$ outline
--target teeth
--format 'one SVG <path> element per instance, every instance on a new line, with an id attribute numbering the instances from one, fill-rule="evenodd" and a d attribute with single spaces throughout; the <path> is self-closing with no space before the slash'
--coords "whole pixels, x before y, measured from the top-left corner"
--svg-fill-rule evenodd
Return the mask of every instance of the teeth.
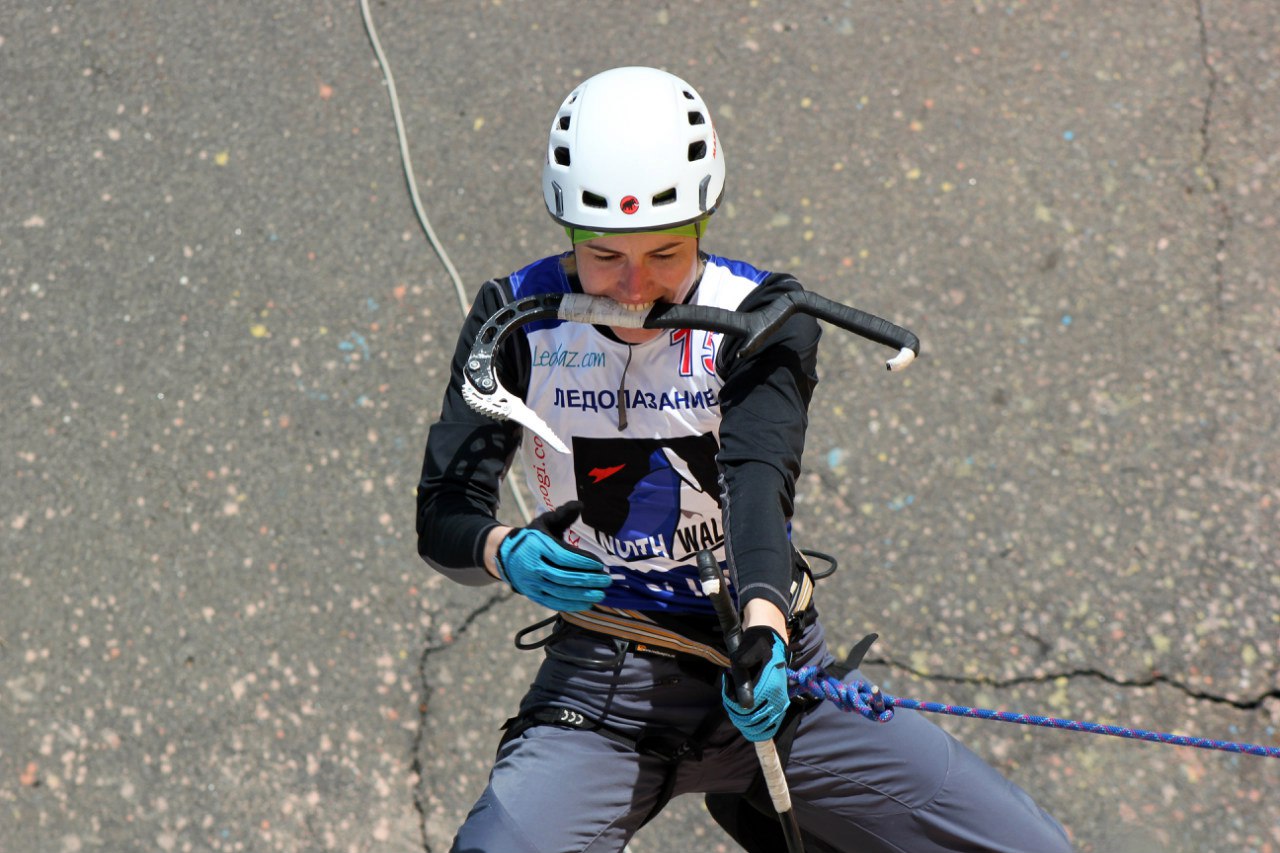
<path id="1" fill-rule="evenodd" d="M 619 303 L 627 310 L 631 312 L 646 312 L 656 304 L 653 300 L 649 302 L 640 304 Z"/>

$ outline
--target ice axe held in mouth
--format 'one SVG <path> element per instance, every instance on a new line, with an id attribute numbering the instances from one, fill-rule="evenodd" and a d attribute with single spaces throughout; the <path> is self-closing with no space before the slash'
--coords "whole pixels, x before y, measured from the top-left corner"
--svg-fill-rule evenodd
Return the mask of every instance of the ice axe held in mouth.
<path id="1" fill-rule="evenodd" d="M 738 358 L 755 354 L 792 314 L 806 313 L 880 344 L 896 349 L 898 353 L 885 362 L 888 370 L 899 370 L 910 364 L 919 353 L 920 341 L 915 334 L 882 318 L 832 300 L 811 291 L 790 291 L 751 311 L 736 311 L 712 306 L 657 303 L 645 313 L 633 311 L 607 297 L 579 294 L 545 293 L 524 298 L 507 305 L 490 317 L 479 331 L 464 368 L 463 397 L 473 410 L 497 420 L 512 420 L 533 431 L 559 452 L 568 453 L 568 447 L 522 399 L 502 386 L 497 376 L 496 355 L 503 340 L 519 327 L 540 320 L 558 320 L 624 328 L 667 329 L 693 328 L 743 337 Z"/>

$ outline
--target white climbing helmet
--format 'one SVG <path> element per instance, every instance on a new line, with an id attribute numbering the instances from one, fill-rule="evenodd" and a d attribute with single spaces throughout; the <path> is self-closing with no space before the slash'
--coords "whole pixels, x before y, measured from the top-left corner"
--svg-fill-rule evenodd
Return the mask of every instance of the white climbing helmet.
<path id="1" fill-rule="evenodd" d="M 705 102 L 689 84 L 672 74 L 649 67 L 620 67 L 597 74 L 578 85 L 559 108 L 552 125 L 543 175 L 544 200 L 552 217 L 565 226 L 597 232 L 628 232 L 662 230 L 697 222 L 710 216 L 722 200 L 725 178 L 724 157 Z"/>

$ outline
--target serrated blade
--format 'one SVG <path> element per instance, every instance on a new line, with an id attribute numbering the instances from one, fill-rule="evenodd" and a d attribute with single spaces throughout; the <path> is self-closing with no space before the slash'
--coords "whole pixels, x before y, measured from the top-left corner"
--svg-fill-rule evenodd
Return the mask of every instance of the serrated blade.
<path id="1" fill-rule="evenodd" d="M 559 452 L 568 454 L 569 449 L 542 418 L 521 400 L 499 384 L 497 390 L 491 394 L 482 394 L 469 383 L 465 381 L 462 391 L 463 398 L 474 411 L 496 420 L 512 420 L 538 435 Z"/>

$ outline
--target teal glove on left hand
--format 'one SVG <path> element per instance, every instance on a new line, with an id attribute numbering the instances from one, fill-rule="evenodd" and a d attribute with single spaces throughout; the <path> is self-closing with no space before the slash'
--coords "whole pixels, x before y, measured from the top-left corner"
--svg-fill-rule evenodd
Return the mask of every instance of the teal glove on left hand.
<path id="1" fill-rule="evenodd" d="M 592 555 L 565 542 L 563 538 L 565 532 L 578 517 L 582 506 L 581 502 L 573 501 L 541 515 L 528 526 L 511 531 L 499 544 L 496 563 L 499 575 L 516 592 L 548 608 L 563 611 L 583 611 L 604 600 L 604 591 L 612 582 L 602 563 Z"/>
<path id="2" fill-rule="evenodd" d="M 733 670 L 746 674 L 754 686 L 753 705 L 749 708 L 740 705 L 731 687 L 728 675 L 722 676 L 722 701 L 730 719 L 749 741 L 760 742 L 772 739 L 780 728 L 790 703 L 786 670 L 786 649 L 783 639 L 772 629 L 765 625 L 744 629 L 739 647 L 732 656 Z"/>

